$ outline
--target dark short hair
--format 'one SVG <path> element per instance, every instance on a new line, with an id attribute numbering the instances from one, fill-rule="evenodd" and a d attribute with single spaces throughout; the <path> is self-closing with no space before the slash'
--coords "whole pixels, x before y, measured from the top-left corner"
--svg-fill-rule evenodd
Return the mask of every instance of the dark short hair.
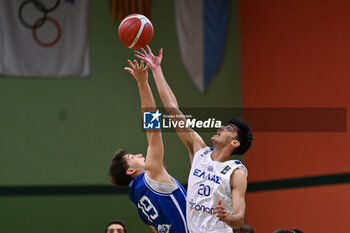
<path id="1" fill-rule="evenodd" d="M 289 230 L 285 229 L 278 229 L 273 232 L 274 233 L 293 233 Z"/>
<path id="2" fill-rule="evenodd" d="M 253 229 L 249 224 L 248 226 L 248 224 L 244 224 L 239 230 L 240 233 L 255 233 L 254 227 Z"/>
<path id="3" fill-rule="evenodd" d="M 234 155 L 243 155 L 251 146 L 254 138 L 251 132 L 250 126 L 242 119 L 240 118 L 233 118 L 227 123 L 230 124 L 231 124 L 237 127 L 238 128 L 237 135 L 237 139 L 240 143 L 240 144 L 237 148 L 236 147 L 232 153 Z"/>
<path id="4" fill-rule="evenodd" d="M 115 220 L 111 221 L 111 222 L 107 224 L 105 231 L 105 233 L 107 233 L 107 231 L 110 225 L 117 224 L 121 225 L 123 228 L 125 233 L 127 232 L 125 224 L 121 221 L 119 220 Z"/>
<path id="5" fill-rule="evenodd" d="M 299 229 L 294 228 L 296 229 L 291 229 L 291 231 L 294 231 L 296 233 L 303 233 L 303 231 Z"/>
<path id="6" fill-rule="evenodd" d="M 116 186 L 128 186 L 131 181 L 132 181 L 132 177 L 130 175 L 126 174 L 127 169 L 129 168 L 127 163 L 125 159 L 124 160 L 124 155 L 128 154 L 126 150 L 122 149 L 119 149 L 118 151 L 114 153 L 114 157 L 111 164 L 109 168 L 109 175 L 111 183 Z"/>

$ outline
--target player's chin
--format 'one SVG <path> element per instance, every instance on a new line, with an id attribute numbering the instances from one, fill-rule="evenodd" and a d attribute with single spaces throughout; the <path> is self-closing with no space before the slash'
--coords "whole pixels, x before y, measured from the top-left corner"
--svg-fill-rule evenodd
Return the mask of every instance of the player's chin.
<path id="1" fill-rule="evenodd" d="M 219 136 L 215 135 L 214 134 L 211 138 L 211 141 L 213 145 L 216 144 L 220 143 L 220 141 Z"/>

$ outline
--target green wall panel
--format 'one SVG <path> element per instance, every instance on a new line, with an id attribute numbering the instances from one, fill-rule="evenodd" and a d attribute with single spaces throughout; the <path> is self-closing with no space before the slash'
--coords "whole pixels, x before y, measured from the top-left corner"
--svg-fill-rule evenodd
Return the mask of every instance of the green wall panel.
<path id="1" fill-rule="evenodd" d="M 0 232 L 9 233 L 32 232 L 38 233 L 42 232 L 57 233 L 74 233 L 78 232 L 91 233 L 103 233 L 106 226 L 109 222 L 115 219 L 123 220 L 127 226 L 128 232 L 152 232 L 150 228 L 144 224 L 138 217 L 136 209 L 127 199 L 127 195 L 119 195 L 117 196 L 57 196 L 17 197 L 0 197 Z"/>

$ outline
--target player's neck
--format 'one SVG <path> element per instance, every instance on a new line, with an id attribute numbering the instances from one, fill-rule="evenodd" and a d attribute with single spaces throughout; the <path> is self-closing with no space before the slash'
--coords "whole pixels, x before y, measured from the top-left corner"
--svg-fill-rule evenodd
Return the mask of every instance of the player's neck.
<path id="1" fill-rule="evenodd" d="M 215 161 L 224 162 L 230 160 L 231 155 L 232 151 L 230 147 L 222 147 L 217 145 L 213 147 L 215 148 L 214 149 L 211 155 L 212 160 Z"/>
<path id="2" fill-rule="evenodd" d="M 146 170 L 141 169 L 143 170 L 138 170 L 134 173 L 132 175 L 133 180 L 135 178 L 139 175 L 145 172 Z"/>

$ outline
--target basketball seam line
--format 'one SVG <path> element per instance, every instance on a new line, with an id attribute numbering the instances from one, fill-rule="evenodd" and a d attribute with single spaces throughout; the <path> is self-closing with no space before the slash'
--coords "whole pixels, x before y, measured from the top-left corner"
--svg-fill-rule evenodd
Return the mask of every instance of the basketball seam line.
<path id="1" fill-rule="evenodd" d="M 146 22 L 141 19 L 141 24 L 138 32 L 134 39 L 134 40 L 128 48 L 133 48 L 137 43 L 142 33 L 144 28 L 147 23 L 147 20 Z"/>

